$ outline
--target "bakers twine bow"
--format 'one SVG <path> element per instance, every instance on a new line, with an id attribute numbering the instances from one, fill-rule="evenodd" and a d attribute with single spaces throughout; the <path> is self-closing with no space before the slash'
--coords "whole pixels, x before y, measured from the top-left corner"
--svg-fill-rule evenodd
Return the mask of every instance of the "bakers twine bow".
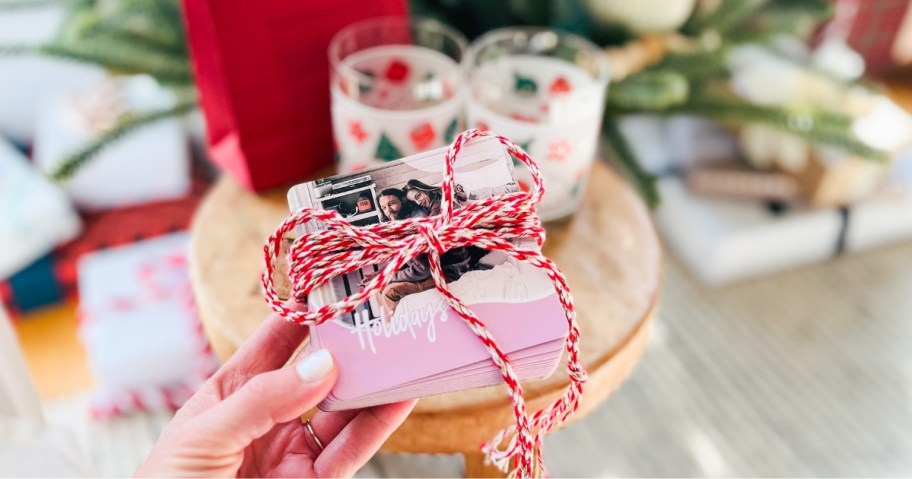
<path id="1" fill-rule="evenodd" d="M 556 265 L 537 250 L 517 246 L 510 240 L 533 237 L 540 247 L 546 235 L 534 210 L 544 192 L 541 174 L 536 164 L 523 149 L 504 137 L 472 129 L 459 135 L 446 152 L 440 215 L 356 227 L 351 225 L 336 211 L 303 208 L 291 214 L 268 240 L 264 248 L 266 268 L 262 277 L 266 298 L 273 309 L 286 319 L 304 325 L 317 325 L 348 313 L 390 284 L 394 273 L 419 254 L 427 254 L 434 283 L 449 305 L 466 323 L 482 342 L 501 373 L 514 409 L 516 421 L 480 447 L 488 459 L 505 472 L 515 459 L 515 468 L 511 473 L 526 477 L 545 472 L 540 451 L 543 436 L 560 425 L 577 409 L 587 377 L 580 360 L 578 327 L 571 294 L 563 274 Z M 563 395 L 549 406 L 528 416 L 521 388 L 511 361 L 476 314 L 451 292 L 446 283 L 439 256 L 447 250 L 473 245 L 489 251 L 499 251 L 544 270 L 552 281 L 565 314 L 569 331 L 564 345 L 568 353 L 567 367 L 570 383 Z M 473 139 L 492 135 L 506 147 L 508 152 L 528 167 L 532 174 L 533 187 L 531 192 L 516 192 L 469 203 L 454 211 L 454 165 L 462 149 Z M 358 270 L 365 266 L 387 263 L 386 267 L 357 292 L 339 301 L 306 312 L 289 309 L 278 296 L 273 279 L 276 262 L 281 250 L 283 238 L 297 227 L 313 220 L 326 223 L 327 229 L 300 235 L 289 248 L 288 261 L 294 296 L 300 300 L 334 277 Z"/>

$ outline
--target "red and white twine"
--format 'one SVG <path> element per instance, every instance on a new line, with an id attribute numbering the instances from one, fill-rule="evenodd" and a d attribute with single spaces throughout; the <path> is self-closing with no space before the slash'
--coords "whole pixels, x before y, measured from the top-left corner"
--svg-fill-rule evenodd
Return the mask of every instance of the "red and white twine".
<path id="1" fill-rule="evenodd" d="M 303 325 L 317 325 L 350 312 L 386 287 L 397 270 L 420 254 L 427 254 L 436 288 L 451 307 L 481 340 L 500 370 L 514 409 L 516 421 L 480 447 L 491 461 L 505 472 L 515 459 L 515 473 L 525 478 L 544 470 L 540 449 L 543 436 L 560 425 L 577 409 L 586 377 L 580 358 L 579 333 L 572 297 L 563 274 L 556 265 L 537 250 L 519 247 L 510 240 L 534 237 L 540 248 L 546 235 L 534 210 L 544 192 L 541 174 L 536 164 L 523 149 L 504 137 L 473 129 L 459 135 L 446 153 L 440 215 L 357 227 L 351 225 L 335 211 L 305 208 L 292 213 L 268 240 L 264 248 L 266 267 L 262 279 L 267 300 L 273 309 L 285 318 Z M 567 367 L 570 383 L 564 394 L 549 406 L 528 416 L 522 391 L 511 361 L 477 315 L 448 289 L 440 262 L 440 255 L 448 250 L 473 245 L 489 251 L 499 251 L 544 270 L 553 283 L 567 320 L 568 332 L 565 344 L 568 355 Z M 494 136 L 506 147 L 508 152 L 528 167 L 532 174 L 534 184 L 531 192 L 515 192 L 470 203 L 453 211 L 454 165 L 463 147 L 477 137 Z M 326 223 L 327 229 L 301 235 L 290 247 L 288 255 L 289 273 L 295 298 L 301 299 L 336 276 L 348 273 L 369 265 L 387 263 L 386 267 L 358 292 L 337 302 L 304 312 L 287 308 L 276 292 L 273 277 L 283 238 L 297 227 L 314 220 Z"/>

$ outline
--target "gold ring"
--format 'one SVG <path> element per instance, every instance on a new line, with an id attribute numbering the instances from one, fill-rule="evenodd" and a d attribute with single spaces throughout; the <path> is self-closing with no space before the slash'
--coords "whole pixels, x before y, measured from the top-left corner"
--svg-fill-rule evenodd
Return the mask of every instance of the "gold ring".
<path id="1" fill-rule="evenodd" d="M 311 437 L 321 451 L 324 449 L 324 445 L 315 432 L 309 420 L 305 420 L 303 424 Z"/>

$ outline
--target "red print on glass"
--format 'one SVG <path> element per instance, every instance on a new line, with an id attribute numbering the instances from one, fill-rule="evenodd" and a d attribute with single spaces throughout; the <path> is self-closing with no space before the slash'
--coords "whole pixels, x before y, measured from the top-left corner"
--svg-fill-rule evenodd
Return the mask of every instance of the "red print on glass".
<path id="1" fill-rule="evenodd" d="M 391 61 L 385 72 L 385 78 L 393 82 L 400 82 L 406 79 L 410 71 L 409 66 L 402 60 L 394 59 L 396 60 Z"/>
<path id="2" fill-rule="evenodd" d="M 563 77 L 559 76 L 550 84 L 549 90 L 551 94 L 562 94 L 569 93 L 572 89 L 568 81 Z"/>
<path id="3" fill-rule="evenodd" d="M 433 142 L 435 137 L 435 133 L 432 126 L 428 123 L 423 123 L 414 128 L 410 133 L 411 139 L 417 150 L 422 150 L 430 146 Z"/>
<path id="4" fill-rule="evenodd" d="M 367 138 L 367 133 L 364 131 L 363 126 L 360 121 L 351 121 L 349 124 L 349 132 L 353 139 L 354 138 L 356 142 L 361 143 Z"/>

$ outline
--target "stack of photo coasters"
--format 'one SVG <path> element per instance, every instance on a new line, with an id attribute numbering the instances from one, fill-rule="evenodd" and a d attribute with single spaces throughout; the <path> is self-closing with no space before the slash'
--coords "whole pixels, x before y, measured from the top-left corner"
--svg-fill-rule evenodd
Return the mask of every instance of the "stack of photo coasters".
<path id="1" fill-rule="evenodd" d="M 338 382 L 320 407 L 325 410 L 353 409 L 442 393 L 503 383 L 503 376 L 482 341 L 449 305 L 434 283 L 426 255 L 420 255 L 400 267 L 389 285 L 351 312 L 311 328 L 310 350 L 328 349 L 339 366 Z M 510 360 L 519 381 L 549 377 L 557 367 L 568 332 L 566 315 L 551 281 L 544 271 L 499 252 L 492 252 L 470 245 L 442 253 L 441 264 L 449 290 L 475 313 Z M 440 214 L 446 147 L 354 173 L 298 184 L 288 194 L 291 211 L 307 208 L 338 211 L 351 225 L 361 226 Z M 496 137 L 480 137 L 462 147 L 455 164 L 454 209 L 487 198 L 519 191 L 510 154 Z M 306 300 L 311 310 L 340 301 L 357 292 L 387 265 L 375 264 L 338 276 L 312 292 Z M 298 229 L 297 234 L 312 233 L 327 228 L 320 221 L 311 221 Z M 538 247 L 533 239 L 513 240 L 520 247 L 534 249 Z"/>

